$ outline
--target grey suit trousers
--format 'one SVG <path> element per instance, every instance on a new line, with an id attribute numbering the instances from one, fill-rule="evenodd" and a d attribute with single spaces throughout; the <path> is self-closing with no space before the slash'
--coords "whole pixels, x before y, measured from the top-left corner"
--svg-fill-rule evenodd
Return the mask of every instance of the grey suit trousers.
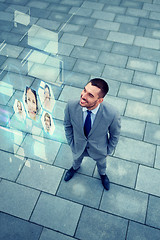
<path id="1" fill-rule="evenodd" d="M 105 175 L 106 173 L 106 157 L 98 159 L 94 159 L 92 160 L 96 161 L 96 166 L 97 164 L 98 171 L 100 175 Z M 85 150 L 79 158 L 75 159 L 73 159 L 73 169 L 76 170 L 80 167 L 81 164 L 83 159 L 85 156 L 90 157 L 86 148 Z"/>

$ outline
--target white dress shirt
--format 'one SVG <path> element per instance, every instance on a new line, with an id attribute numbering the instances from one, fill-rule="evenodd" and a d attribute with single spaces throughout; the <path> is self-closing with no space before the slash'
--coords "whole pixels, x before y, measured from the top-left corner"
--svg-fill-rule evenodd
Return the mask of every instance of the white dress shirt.
<path id="1" fill-rule="evenodd" d="M 97 113 L 99 109 L 100 105 L 100 104 L 94 109 L 89 111 L 91 111 L 91 127 L 92 127 Z M 85 107 L 82 107 L 83 115 L 83 125 L 85 122 L 85 120 L 87 116 L 87 110 L 89 110 Z"/>

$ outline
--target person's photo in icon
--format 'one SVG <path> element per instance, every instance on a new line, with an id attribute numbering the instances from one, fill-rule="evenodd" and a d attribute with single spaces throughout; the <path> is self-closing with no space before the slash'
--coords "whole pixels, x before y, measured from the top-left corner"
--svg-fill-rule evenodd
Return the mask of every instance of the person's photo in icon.
<path id="1" fill-rule="evenodd" d="M 44 112 L 42 116 L 42 120 L 41 118 L 43 126 L 45 132 L 50 134 L 51 136 L 53 134 L 54 130 L 54 125 L 53 120 L 51 116 L 48 112 Z"/>
<path id="2" fill-rule="evenodd" d="M 50 85 L 42 81 L 40 85 L 40 87 L 38 91 L 39 96 L 42 104 L 43 108 L 50 112 L 52 112 L 55 100 L 54 101 L 54 96 L 51 88 Z"/>
<path id="3" fill-rule="evenodd" d="M 22 102 L 16 99 L 14 105 L 14 110 L 18 118 L 19 117 L 20 119 L 24 119 L 26 116 L 26 115 Z"/>
<path id="4" fill-rule="evenodd" d="M 27 87 L 26 86 L 25 95 L 25 104 L 28 116 L 33 120 L 36 120 L 37 118 L 38 112 L 39 114 L 38 102 L 37 95 L 36 91 L 31 88 Z"/>

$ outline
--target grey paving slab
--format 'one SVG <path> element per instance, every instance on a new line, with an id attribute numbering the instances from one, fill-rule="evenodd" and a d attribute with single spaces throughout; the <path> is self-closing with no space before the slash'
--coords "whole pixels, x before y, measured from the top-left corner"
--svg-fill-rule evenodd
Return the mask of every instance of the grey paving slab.
<path id="1" fill-rule="evenodd" d="M 0 130 L 0 149 L 14 153 L 16 153 L 18 148 L 22 142 L 24 138 L 25 135 L 22 132 L 15 130 L 3 127 L 1 127 Z"/>
<path id="2" fill-rule="evenodd" d="M 118 215 L 125 218 L 137 221 L 143 223 L 145 222 L 146 211 L 147 209 L 148 195 L 134 190 L 122 187 L 116 185 L 112 185 L 110 190 L 110 194 L 109 194 L 105 191 L 103 195 L 100 207 L 101 210 Z"/>
<path id="3" fill-rule="evenodd" d="M 125 116 L 134 118 L 157 124 L 159 124 L 159 119 L 160 109 L 159 107 L 148 104 L 138 102 L 129 100 L 127 104 L 126 113 L 125 111 Z"/>
<path id="4" fill-rule="evenodd" d="M 144 240 L 151 240 L 153 239 L 158 240 L 159 238 L 160 231 L 156 229 L 149 227 L 145 225 L 139 224 L 131 221 L 129 224 L 128 232 L 127 236 L 127 240 L 143 239 Z"/>
<path id="5" fill-rule="evenodd" d="M 104 20 L 111 21 L 115 20 L 114 19 L 116 14 L 114 13 L 107 12 L 94 10 L 93 14 L 91 16 L 92 18 Z"/>
<path id="6" fill-rule="evenodd" d="M 58 29 L 61 23 L 59 22 L 46 19 L 41 18 L 36 22 L 36 26 L 37 25 L 50 30 L 55 31 Z"/>
<path id="7" fill-rule="evenodd" d="M 98 28 L 111 31 L 118 31 L 120 26 L 120 24 L 115 22 L 112 22 L 103 20 L 99 19 L 101 20 L 97 20 L 95 25 L 93 26 L 96 28 Z"/>
<path id="8" fill-rule="evenodd" d="M 144 2 L 143 9 L 150 11 L 160 12 L 160 5 L 158 4 L 153 3 L 155 4 L 145 3 Z"/>
<path id="9" fill-rule="evenodd" d="M 87 37 L 79 35 L 67 33 L 64 33 L 60 40 L 60 42 L 65 43 L 71 44 L 79 46 L 84 46 L 85 43 L 87 39 Z"/>
<path id="10" fill-rule="evenodd" d="M 29 2 L 25 5 L 29 7 L 33 7 L 41 9 L 46 9 L 49 5 L 49 3 L 40 1 L 31 1 L 33 2 Z"/>
<path id="11" fill-rule="evenodd" d="M 147 28 L 145 32 L 145 35 L 143 36 L 151 38 L 155 38 L 159 39 L 160 37 L 160 31 L 158 30 Z"/>
<path id="12" fill-rule="evenodd" d="M 55 166 L 59 166 L 57 167 L 68 169 L 72 166 L 73 160 L 73 158 L 71 150 L 68 144 L 62 144 L 58 153 L 55 160 L 54 165 Z M 84 157 L 80 169 L 76 172 L 91 176 L 93 175 L 93 173 L 95 166 L 95 161 L 88 157 Z"/>
<path id="13" fill-rule="evenodd" d="M 72 7 L 70 11 L 69 10 L 69 14 L 74 14 L 78 16 L 90 17 L 93 11 L 93 9 L 91 9 L 83 7 L 83 4 L 80 8 L 78 7 Z"/>
<path id="14" fill-rule="evenodd" d="M 137 86 L 132 84 L 122 83 L 121 83 L 119 91 L 118 96 L 124 98 L 135 100 L 146 103 L 150 103 L 151 99 L 152 90 L 147 88 Z"/>
<path id="15" fill-rule="evenodd" d="M 139 24 L 140 26 L 149 28 L 158 29 L 159 31 L 160 23 L 158 20 L 153 20 L 145 18 L 140 18 Z"/>
<path id="16" fill-rule="evenodd" d="M 56 192 L 62 177 L 64 170 L 54 166 L 52 166 L 34 161 L 32 160 L 27 160 L 25 163 L 25 165 L 17 180 L 18 183 L 25 185 L 32 188 L 46 192 L 53 194 L 57 193 Z"/>
<path id="17" fill-rule="evenodd" d="M 158 66 L 156 74 L 160 75 L 160 64 L 158 62 Z"/>
<path id="18" fill-rule="evenodd" d="M 155 49 L 160 49 L 160 40 L 151 38 L 144 37 L 138 36 L 135 37 L 134 45 L 148 48 Z"/>
<path id="19" fill-rule="evenodd" d="M 42 193 L 35 208 L 31 218 L 31 221 L 50 228 L 72 236 L 73 236 L 82 210 L 82 206 L 80 204 L 74 203 L 64 199 L 54 196 L 48 194 Z"/>
<path id="20" fill-rule="evenodd" d="M 127 68 L 132 69 L 139 71 L 153 73 L 155 73 L 157 69 L 157 63 L 155 62 L 142 59 L 130 57 L 127 64 Z"/>
<path id="21" fill-rule="evenodd" d="M 71 8 L 71 6 L 69 6 L 62 4 L 63 5 L 58 4 L 59 0 L 58 2 L 57 0 L 57 4 L 55 0 L 53 4 L 53 1 L 50 1 L 50 3 L 48 7 L 49 10 L 54 11 L 56 8 L 56 11 L 60 12 L 69 13 L 67 12 L 71 13 L 69 11 Z"/>
<path id="22" fill-rule="evenodd" d="M 0 163 L 0 177 L 13 181 L 15 181 L 18 176 L 25 161 L 25 158 L 17 155 L 11 154 L 6 152 L 0 151 L 1 160 Z"/>
<path id="23" fill-rule="evenodd" d="M 20 40 L 22 36 L 23 35 L 13 33 L 11 32 L 6 32 L 2 31 L 1 33 L 0 40 L 2 42 L 5 40 L 8 44 L 17 45 L 18 45 Z"/>
<path id="24" fill-rule="evenodd" d="M 29 240 L 27 239 L 34 240 L 38 240 L 40 236 L 42 229 L 42 227 L 17 218 L 9 215 L 8 214 L 0 213 L 0 217 L 1 231 L 0 240 L 13 240 L 16 236 L 16 240 L 22 240 L 20 239 Z"/>
<path id="25" fill-rule="evenodd" d="M 86 41 L 85 47 L 91 48 L 93 49 L 97 49 L 105 51 L 110 51 L 112 47 L 112 42 L 108 41 L 105 41 L 100 39 L 96 39 L 88 38 L 87 43 Z"/>
<path id="26" fill-rule="evenodd" d="M 152 194 L 156 196 L 160 196 L 160 190 L 159 186 L 160 172 L 158 169 L 151 168 L 144 166 L 140 166 L 138 174 L 137 182 L 136 187 L 136 189 L 140 190 L 144 192 Z M 146 177 L 147 176 L 149 177 Z"/>
<path id="27" fill-rule="evenodd" d="M 144 121 L 140 121 L 135 119 L 124 117 L 122 117 L 121 120 L 121 135 L 127 137 L 134 138 L 132 139 L 142 140 L 144 136 L 145 127 L 146 125 Z"/>
<path id="28" fill-rule="evenodd" d="M 56 239 L 61 240 L 71 240 L 76 239 L 71 237 L 70 237 L 66 235 L 59 233 L 55 231 L 44 228 L 41 235 L 39 240 L 47 240 L 45 239 L 50 240 Z"/>
<path id="29" fill-rule="evenodd" d="M 105 11 L 116 13 L 124 14 L 126 10 L 126 8 L 124 7 L 115 6 L 109 5 L 109 7 L 107 3 L 103 9 Z"/>
<path id="30" fill-rule="evenodd" d="M 92 19 L 88 17 L 78 16 L 74 15 L 70 21 L 70 23 L 84 26 L 93 27 L 95 25 L 96 21 L 96 19 L 93 19 L 92 17 Z"/>
<path id="31" fill-rule="evenodd" d="M 0 12 L 0 20 L 9 21 L 13 21 L 13 14 L 1 11 Z"/>
<path id="32" fill-rule="evenodd" d="M 109 91 L 108 94 L 110 95 L 117 96 L 118 91 L 120 86 L 120 83 L 117 81 L 112 80 L 107 78 L 108 79 L 103 79 L 108 83 L 109 87 Z"/>
<path id="33" fill-rule="evenodd" d="M 160 54 L 159 50 L 144 48 L 142 46 L 139 57 L 145 59 L 147 59 L 153 61 L 158 61 L 159 63 L 160 59 Z"/>
<path id="34" fill-rule="evenodd" d="M 152 144 L 147 143 L 140 141 L 124 137 L 121 137 L 115 151 L 115 156 L 120 158 L 124 159 L 137 163 L 141 163 L 145 165 L 152 166 L 153 166 L 155 154 L 155 146 Z M 142 155 L 143 153 L 143 157 L 142 159 Z"/>
<path id="35" fill-rule="evenodd" d="M 58 46 L 58 54 L 63 55 L 69 56 L 72 51 L 74 47 L 73 45 L 63 43 L 59 43 Z"/>
<path id="36" fill-rule="evenodd" d="M 77 34 L 79 34 L 80 35 L 83 31 L 85 27 L 81 25 L 79 25 L 67 23 L 66 25 L 62 26 L 61 31 L 68 33 Z"/>
<path id="37" fill-rule="evenodd" d="M 23 91 L 24 91 L 26 86 L 30 87 L 32 84 L 34 80 L 32 77 L 28 76 L 26 76 L 20 73 L 8 72 L 3 79 L 3 83 L 5 83 L 2 85 L 9 87 Z M 11 66 L 11 70 L 12 72 L 12 68 Z"/>
<path id="38" fill-rule="evenodd" d="M 115 108 L 119 111 L 120 115 L 123 115 L 125 110 L 127 101 L 126 99 L 119 98 L 112 96 L 108 95 L 104 98 L 104 102 L 108 103 L 114 106 L 115 106 Z"/>
<path id="39" fill-rule="evenodd" d="M 159 209 L 160 203 L 160 198 L 152 196 L 150 196 L 149 199 L 149 204 L 148 208 L 147 217 L 146 224 L 153 227 L 158 228 L 160 229 L 160 213 Z"/>
<path id="40" fill-rule="evenodd" d="M 12 97 L 15 91 L 12 86 L 12 85 L 6 83 L 1 80 L 0 85 L 0 89 L 1 93 L 0 98 L 1 101 L 0 101 L 2 105 L 6 105 L 11 97 Z"/>
<path id="41" fill-rule="evenodd" d="M 71 56 L 79 59 L 83 59 L 93 61 L 97 61 L 98 57 L 99 57 L 100 51 L 88 48 L 82 47 L 75 47 L 72 52 L 71 55 Z"/>
<path id="42" fill-rule="evenodd" d="M 15 183 L 4 180 L 2 180 L 0 184 L 0 193 L 2 197 L 1 196 L 0 203 L 0 210 L 3 212 L 19 217 L 26 220 L 29 220 L 31 214 L 34 207 L 39 196 L 39 191 L 28 188 Z"/>
<path id="43" fill-rule="evenodd" d="M 72 180 L 68 182 L 62 181 L 58 190 L 57 195 L 57 196 L 62 197 L 69 200 L 85 205 L 96 208 L 98 209 L 100 200 L 102 195 L 103 189 L 103 187 L 100 180 L 79 174 L 75 174 L 73 179 Z"/>
<path id="44" fill-rule="evenodd" d="M 36 64 L 35 66 L 35 70 L 34 68 L 30 69 L 33 70 L 29 72 L 29 74 L 34 75 L 34 74 L 37 75 L 37 73 L 39 70 L 39 69 L 44 67 L 44 69 L 42 71 L 42 77 L 40 74 L 40 78 L 43 80 L 49 81 L 50 82 L 52 83 L 53 76 L 55 77 L 55 79 L 59 76 L 59 72 L 60 72 L 59 66 L 60 62 L 59 61 L 61 61 L 62 65 L 62 69 L 67 70 L 72 70 L 73 67 L 75 63 L 76 59 L 76 58 L 69 57 L 67 56 L 59 55 L 58 58 L 58 69 L 57 66 L 57 61 L 55 63 L 55 59 L 51 57 L 48 57 L 47 62 L 46 60 L 46 65 L 40 65 Z M 49 80 L 47 80 L 47 77 L 45 73 L 47 70 L 49 76 L 49 71 L 51 75 L 50 78 L 48 77 Z M 55 76 L 54 76 L 54 72 L 55 70 Z M 44 77 L 45 75 L 46 77 Z M 53 70 L 54 68 L 54 71 Z M 38 76 L 37 77 L 38 79 Z"/>
<path id="45" fill-rule="evenodd" d="M 129 1 L 123 0 L 121 4 L 121 6 L 133 8 L 138 8 L 136 9 L 140 8 L 140 10 L 143 6 L 143 0 L 142 2 L 140 1 Z"/>
<path id="46" fill-rule="evenodd" d="M 4 56 L 15 58 L 17 58 L 22 51 L 23 49 L 24 48 L 20 47 L 14 45 L 6 44 L 6 46 L 2 49 L 0 54 Z"/>
<path id="47" fill-rule="evenodd" d="M 62 13 L 63 12 L 52 11 L 48 18 L 48 19 L 63 23 L 68 21 L 71 16 L 70 14 Z"/>
<path id="48" fill-rule="evenodd" d="M 82 35 L 86 36 L 90 38 L 90 40 L 94 40 L 91 38 L 103 39 L 104 41 L 107 37 L 109 33 L 109 31 L 101 29 L 86 27 L 85 28 L 82 34 Z"/>
<path id="49" fill-rule="evenodd" d="M 155 167 L 160 169 L 160 159 L 159 161 L 160 157 L 160 146 L 157 146 L 156 156 L 155 163 Z"/>
<path id="50" fill-rule="evenodd" d="M 60 143 L 58 142 L 52 141 L 49 139 L 45 139 L 41 137 L 29 135 L 27 135 L 21 146 L 18 150 L 18 154 L 22 156 L 24 156 L 38 160 L 48 163 L 53 163 L 57 153 L 60 146 Z"/>
<path id="51" fill-rule="evenodd" d="M 120 67 L 125 67 L 127 62 L 128 58 L 127 56 L 124 56 L 113 53 L 108 53 L 103 51 L 103 53 L 102 51 L 98 59 L 98 62 L 106 64 L 115 66 Z"/>
<path id="52" fill-rule="evenodd" d="M 73 67 L 73 71 L 80 72 L 87 74 L 99 75 L 100 76 L 104 68 L 104 64 L 98 63 L 94 63 L 96 62 L 83 60 L 78 59 L 75 64 L 74 69 Z"/>
<path id="53" fill-rule="evenodd" d="M 158 89 L 160 89 L 160 76 L 159 76 L 152 74 L 145 73 L 139 72 L 136 71 L 133 78 L 133 83 L 141 86 L 153 88 Z"/>
<path id="54" fill-rule="evenodd" d="M 71 86 L 80 88 L 84 88 L 84 87 L 88 82 L 90 74 L 89 76 L 89 74 L 85 74 L 71 71 L 65 71 L 65 84 Z"/>
<path id="55" fill-rule="evenodd" d="M 126 14 L 129 15 L 138 17 L 142 17 L 147 18 L 149 15 L 149 11 L 147 10 L 132 8 L 127 8 Z"/>
<path id="56" fill-rule="evenodd" d="M 83 1 L 81 0 L 75 0 L 77 1 L 71 0 L 62 0 L 61 3 L 65 5 L 69 5 L 76 6 L 80 7 L 82 5 Z"/>
<path id="57" fill-rule="evenodd" d="M 89 1 L 85 1 L 82 5 L 82 7 L 88 8 L 91 9 L 89 8 L 97 10 L 103 10 L 101 9 L 105 6 L 103 5 L 105 4 L 96 2 Z"/>
<path id="58" fill-rule="evenodd" d="M 61 120 L 65 119 L 64 118 L 64 109 L 66 105 L 64 102 L 56 101 L 55 102 L 55 103 L 52 114 L 54 118 Z"/>
<path id="59" fill-rule="evenodd" d="M 37 9 L 37 7 L 30 7 L 30 12 L 31 16 L 39 18 L 48 18 L 51 12 L 45 9 L 39 9 L 41 8 Z"/>
<path id="60" fill-rule="evenodd" d="M 160 125 L 149 123 L 147 123 L 145 133 L 144 139 L 147 143 L 148 142 L 155 144 L 160 145 Z"/>
<path id="61" fill-rule="evenodd" d="M 135 184 L 138 165 L 134 163 L 128 162 L 119 158 L 108 156 L 107 159 L 107 168 L 106 173 L 109 178 L 110 182 L 125 186 L 127 187 L 134 188 Z M 97 166 L 94 173 L 94 177 L 101 179 L 100 178 L 99 174 L 97 168 Z"/>
<path id="62" fill-rule="evenodd" d="M 151 12 L 149 18 L 152 19 L 156 20 L 160 20 L 159 13 L 157 12 Z"/>
<path id="63" fill-rule="evenodd" d="M 73 87 L 72 86 L 68 86 L 66 85 L 63 89 L 61 94 L 59 98 L 60 102 L 61 101 L 67 102 L 68 100 L 75 99 L 80 99 L 80 95 L 82 91 L 82 89 Z M 70 92 L 74 93 L 71 95 Z"/>
<path id="64" fill-rule="evenodd" d="M 10 31 L 13 27 L 13 23 L 8 21 L 0 20 L 0 27 L 1 31 Z"/>
<path id="65" fill-rule="evenodd" d="M 79 223 L 78 228 L 76 232 L 76 237 L 83 240 L 86 239 L 101 240 L 105 238 L 107 240 L 112 240 L 116 239 L 123 240 L 125 239 L 125 237 L 127 226 L 127 222 L 126 220 L 97 210 L 85 207 L 84 207 Z"/>
<path id="66" fill-rule="evenodd" d="M 134 39 L 134 35 L 124 33 L 111 31 L 108 36 L 107 40 L 111 41 L 116 42 L 127 44 L 133 44 Z"/>
<path id="67" fill-rule="evenodd" d="M 103 77 L 115 80 L 122 82 L 126 82 L 130 83 L 132 81 L 133 73 L 134 73 L 133 70 L 121 68 L 113 66 L 106 65 L 103 72 L 102 77 Z"/>
<path id="68" fill-rule="evenodd" d="M 0 106 L 2 110 L 0 111 L 2 112 L 1 115 L 2 116 L 0 120 L 1 127 L 2 126 L 7 127 L 10 123 L 10 119 L 12 118 L 13 114 L 13 108 L 7 106 L 1 105 Z"/>
<path id="69" fill-rule="evenodd" d="M 123 33 L 130 34 L 134 35 L 135 37 L 138 36 L 143 36 L 145 32 L 145 28 L 140 26 L 137 26 L 125 23 L 121 23 L 119 31 Z"/>
<path id="70" fill-rule="evenodd" d="M 125 23 L 135 25 L 137 25 L 139 20 L 137 17 L 125 16 L 117 14 L 115 18 L 115 21 L 121 23 Z"/>

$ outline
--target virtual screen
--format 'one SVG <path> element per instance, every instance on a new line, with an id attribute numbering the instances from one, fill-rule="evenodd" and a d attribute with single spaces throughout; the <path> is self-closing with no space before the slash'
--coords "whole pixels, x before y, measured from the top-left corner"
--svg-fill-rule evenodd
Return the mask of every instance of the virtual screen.
<path id="1" fill-rule="evenodd" d="M 38 136 L 47 136 L 60 141 L 63 140 L 63 133 L 59 130 L 63 128 L 62 119 L 56 120 L 54 113 L 57 99 L 63 88 L 64 78 L 63 66 L 64 62 L 58 57 L 58 33 L 49 30 L 35 24 L 31 16 L 29 10 L 26 14 L 15 9 L 11 9 L 13 16 L 13 25 L 12 32 L 23 32 L 18 44 L 10 44 L 5 38 L 0 44 L 0 58 L 5 60 L 0 69 L 0 98 L 1 102 L 0 113 L 0 118 L 1 124 L 0 129 L 11 132 L 11 129 L 15 130 L 19 130 L 25 133 L 34 134 Z M 12 106 L 13 111 L 9 110 Z M 63 107 L 60 111 L 64 111 Z"/>

